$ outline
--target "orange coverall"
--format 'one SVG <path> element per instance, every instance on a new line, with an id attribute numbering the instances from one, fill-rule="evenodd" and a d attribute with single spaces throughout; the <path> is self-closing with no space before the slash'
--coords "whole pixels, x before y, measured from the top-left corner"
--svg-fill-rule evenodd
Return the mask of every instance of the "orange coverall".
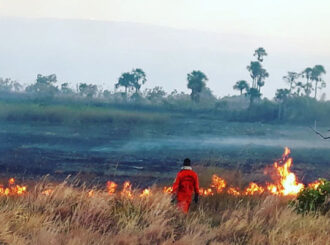
<path id="1" fill-rule="evenodd" d="M 179 207 L 184 213 L 187 213 L 189 209 L 192 198 L 192 195 L 194 191 L 198 196 L 199 192 L 199 183 L 197 174 L 190 168 L 192 167 L 183 167 L 181 171 L 178 173 L 176 178 L 173 184 L 173 191 L 172 193 L 176 195 L 178 208 Z"/>

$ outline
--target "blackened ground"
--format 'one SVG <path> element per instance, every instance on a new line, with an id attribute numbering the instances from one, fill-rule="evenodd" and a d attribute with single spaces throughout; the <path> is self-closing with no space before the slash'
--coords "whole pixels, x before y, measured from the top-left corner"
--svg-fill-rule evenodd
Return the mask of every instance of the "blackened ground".
<path id="1" fill-rule="evenodd" d="M 330 141 L 326 141 L 318 137 L 307 127 L 288 125 L 271 125 L 256 123 L 231 123 L 214 120 L 173 118 L 169 123 L 160 125 L 116 125 L 112 124 L 74 125 L 68 126 L 52 124 L 22 123 L 0 123 L 0 177 L 14 176 L 23 179 L 37 179 L 47 174 L 54 180 L 62 180 L 69 175 L 78 176 L 81 180 L 94 185 L 103 185 L 106 180 L 121 182 L 128 179 L 137 185 L 145 186 L 157 183 L 167 183 L 171 182 L 185 157 L 190 157 L 195 165 L 216 166 L 223 168 L 239 170 L 247 174 L 259 172 L 281 157 L 285 146 L 291 147 L 294 162 L 293 169 L 301 180 L 308 183 L 319 177 L 330 178 Z"/>

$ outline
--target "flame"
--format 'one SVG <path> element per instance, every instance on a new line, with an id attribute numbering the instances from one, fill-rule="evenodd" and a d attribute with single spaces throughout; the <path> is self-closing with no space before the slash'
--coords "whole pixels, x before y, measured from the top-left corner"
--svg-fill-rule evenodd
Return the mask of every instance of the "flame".
<path id="1" fill-rule="evenodd" d="M 253 182 L 251 182 L 247 188 L 245 190 L 243 194 L 246 195 L 262 194 L 265 191 L 263 187 L 260 186 Z"/>
<path id="2" fill-rule="evenodd" d="M 94 190 L 90 190 L 88 193 L 89 198 L 90 197 L 93 197 L 94 195 Z"/>
<path id="3" fill-rule="evenodd" d="M 277 174 L 277 179 L 275 180 L 276 184 L 267 184 L 267 188 L 272 194 L 279 195 L 287 196 L 290 195 L 297 195 L 304 187 L 303 183 L 298 183 L 297 180 L 296 175 L 292 172 L 290 170 L 292 163 L 292 158 L 288 157 L 290 153 L 290 149 L 286 147 L 283 156 L 283 161 L 284 163 L 281 167 L 276 161 L 273 166 L 276 174 Z"/>
<path id="4" fill-rule="evenodd" d="M 222 178 L 214 174 L 212 177 L 210 186 L 206 188 L 200 188 L 199 193 L 202 196 L 212 196 L 215 194 L 225 193 L 236 196 L 262 194 L 266 192 L 273 195 L 288 196 L 296 196 L 304 187 L 303 183 L 299 183 L 296 176 L 290 169 L 292 165 L 292 160 L 289 156 L 291 152 L 289 148 L 286 147 L 282 156 L 282 160 L 274 163 L 272 169 L 275 174 L 273 177 L 273 183 L 268 183 L 264 186 L 260 186 L 254 182 L 250 182 L 248 186 L 244 190 L 240 191 L 240 189 L 232 186 L 228 187 L 226 181 Z M 27 186 L 17 185 L 16 186 L 14 177 L 8 180 L 8 186 L 0 185 L 0 196 L 13 196 L 17 195 L 20 196 L 27 193 Z M 130 182 L 126 181 L 123 185 L 123 187 L 120 193 L 123 197 L 133 198 L 132 186 Z M 118 186 L 114 181 L 107 181 L 107 193 L 111 195 L 115 194 Z M 310 188 L 317 189 L 320 184 L 325 182 L 321 179 L 307 185 Z M 146 197 L 151 195 L 151 189 L 146 187 L 138 197 Z M 163 187 L 163 193 L 169 194 L 173 194 L 173 189 L 170 185 Z M 47 196 L 53 194 L 53 189 L 46 189 L 40 193 Z M 94 197 L 95 195 L 94 189 L 88 192 L 88 197 Z"/>
<path id="5" fill-rule="evenodd" d="M 127 182 L 124 182 L 122 191 L 121 192 L 122 196 L 129 197 L 127 198 L 131 198 L 133 197 L 131 189 L 132 189 L 131 183 L 129 181 L 125 181 Z"/>
<path id="6" fill-rule="evenodd" d="M 10 178 L 8 181 L 8 187 L 3 187 L 5 186 L 0 185 L 0 196 L 13 196 L 17 195 L 20 196 L 26 193 L 27 191 L 27 186 L 15 185 L 15 180 L 14 178 Z"/>
<path id="7" fill-rule="evenodd" d="M 150 196 L 151 192 L 152 191 L 148 188 L 146 189 L 144 189 L 140 195 L 140 197 L 146 197 Z"/>
<path id="8" fill-rule="evenodd" d="M 116 191 L 117 185 L 116 183 L 111 181 L 107 181 L 107 191 L 109 195 L 111 195 L 115 193 Z"/>
<path id="9" fill-rule="evenodd" d="M 171 194 L 173 192 L 173 188 L 172 187 L 168 187 L 166 186 L 164 187 L 163 188 L 163 192 L 169 194 Z"/>
<path id="10" fill-rule="evenodd" d="M 324 181 L 322 179 L 318 179 L 320 180 L 317 180 L 309 184 L 308 187 L 316 190 L 321 184 L 324 184 Z"/>
<path id="11" fill-rule="evenodd" d="M 221 193 L 226 186 L 226 184 L 225 180 L 221 178 L 214 174 L 212 177 L 212 182 L 211 187 L 215 188 L 215 189 L 217 193 Z"/>
<path id="12" fill-rule="evenodd" d="M 228 194 L 236 196 L 242 195 L 241 194 L 238 188 L 234 187 L 230 187 L 227 191 Z"/>
<path id="13" fill-rule="evenodd" d="M 214 194 L 212 189 L 211 188 L 207 188 L 203 189 L 205 188 L 200 188 L 199 190 L 199 194 L 202 196 L 211 196 L 209 195 L 213 196 Z"/>
<path id="14" fill-rule="evenodd" d="M 47 189 L 43 191 L 42 190 L 42 195 L 48 196 L 52 194 L 53 192 L 53 190 L 51 189 Z"/>

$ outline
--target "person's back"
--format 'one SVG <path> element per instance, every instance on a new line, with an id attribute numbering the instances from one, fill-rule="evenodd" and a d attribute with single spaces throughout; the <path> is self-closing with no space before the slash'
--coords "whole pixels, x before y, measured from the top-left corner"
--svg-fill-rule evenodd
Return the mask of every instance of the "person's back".
<path id="1" fill-rule="evenodd" d="M 190 159 L 185 159 L 184 162 L 183 166 L 180 172 L 178 173 L 173 185 L 173 194 L 175 194 L 177 199 L 178 207 L 180 208 L 186 213 L 188 212 L 190 205 L 193 192 L 195 192 L 195 197 L 194 199 L 196 203 L 198 202 L 199 188 L 198 176 L 197 175 L 192 169 L 190 165 Z"/>

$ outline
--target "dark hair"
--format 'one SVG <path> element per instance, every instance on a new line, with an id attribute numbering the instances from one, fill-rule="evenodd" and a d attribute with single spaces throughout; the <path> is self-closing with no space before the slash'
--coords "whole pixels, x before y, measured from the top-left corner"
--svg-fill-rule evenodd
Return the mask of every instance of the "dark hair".
<path id="1" fill-rule="evenodd" d="M 187 159 L 184 159 L 183 166 L 191 166 L 191 160 L 189 158 L 185 158 Z"/>

